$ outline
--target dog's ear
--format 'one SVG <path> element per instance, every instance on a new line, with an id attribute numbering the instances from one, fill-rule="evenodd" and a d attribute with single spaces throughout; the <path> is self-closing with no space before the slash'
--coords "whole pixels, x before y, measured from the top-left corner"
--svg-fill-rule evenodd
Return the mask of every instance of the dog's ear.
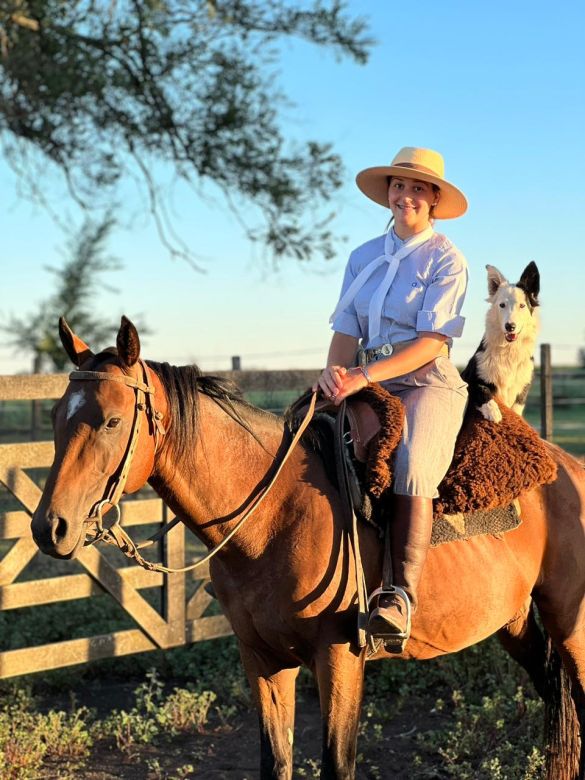
<path id="1" fill-rule="evenodd" d="M 537 266 L 532 260 L 524 270 L 519 281 L 516 286 L 523 290 L 526 294 L 531 306 L 534 307 L 539 305 L 538 298 L 540 287 L 540 278 Z"/>
<path id="2" fill-rule="evenodd" d="M 488 264 L 487 266 L 486 264 L 488 285 L 488 295 L 490 300 L 494 296 L 501 285 L 507 283 L 507 279 L 503 275 L 496 267 Z"/>

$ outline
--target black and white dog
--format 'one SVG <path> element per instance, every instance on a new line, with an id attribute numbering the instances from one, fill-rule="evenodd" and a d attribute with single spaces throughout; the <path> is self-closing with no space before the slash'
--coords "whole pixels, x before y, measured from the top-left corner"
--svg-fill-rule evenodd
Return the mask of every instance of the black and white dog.
<path id="1" fill-rule="evenodd" d="M 495 396 L 518 414 L 522 414 L 534 371 L 534 351 L 538 327 L 538 297 L 540 286 L 539 270 L 532 261 L 524 270 L 517 284 L 510 284 L 495 266 L 487 265 L 489 302 L 491 304 L 486 317 L 486 330 L 480 345 L 462 373 L 464 380 L 468 383 L 470 403 L 477 407 L 486 419 L 499 423 L 503 417 L 495 400 Z"/>

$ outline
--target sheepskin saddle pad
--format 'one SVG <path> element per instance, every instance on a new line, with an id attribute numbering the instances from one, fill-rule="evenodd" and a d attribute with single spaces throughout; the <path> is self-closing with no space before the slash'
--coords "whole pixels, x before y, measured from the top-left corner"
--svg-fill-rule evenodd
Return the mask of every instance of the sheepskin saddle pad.
<path id="1" fill-rule="evenodd" d="M 498 534 L 518 526 L 520 521 L 514 500 L 521 494 L 539 485 L 551 482 L 556 478 L 556 465 L 543 442 L 529 424 L 505 406 L 501 406 L 503 420 L 498 424 L 485 420 L 477 410 L 469 408 L 457 440 L 453 460 L 449 470 L 438 489 L 439 496 L 434 502 L 433 545 L 484 533 Z M 353 497 L 358 513 L 363 519 L 374 522 L 388 513 L 384 510 L 391 493 L 393 453 L 400 439 L 403 425 L 403 407 L 401 401 L 375 383 L 349 399 L 348 406 L 368 404 L 375 413 L 381 425 L 363 448 L 365 457 L 350 458 L 350 469 L 363 490 L 359 498 Z M 333 469 L 334 458 L 331 452 L 333 419 L 328 409 L 317 415 L 309 429 L 314 433 L 308 440 L 322 452 L 326 467 Z M 302 398 L 291 407 L 292 414 L 303 406 Z M 335 473 L 330 473 L 331 478 L 336 481 Z"/>

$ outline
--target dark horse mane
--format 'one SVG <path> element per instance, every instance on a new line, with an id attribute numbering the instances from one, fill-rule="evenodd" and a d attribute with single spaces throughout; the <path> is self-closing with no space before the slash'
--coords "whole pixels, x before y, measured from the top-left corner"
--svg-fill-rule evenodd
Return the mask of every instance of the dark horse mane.
<path id="1" fill-rule="evenodd" d="M 199 421 L 199 392 L 213 400 L 236 422 L 258 441 L 258 437 L 241 412 L 253 412 L 264 416 L 269 414 L 246 401 L 241 390 L 233 380 L 212 375 L 204 375 L 197 365 L 174 366 L 169 364 L 146 360 L 147 364 L 159 377 L 166 393 L 173 422 L 169 432 L 173 448 L 178 452 L 189 453 L 197 436 Z"/>

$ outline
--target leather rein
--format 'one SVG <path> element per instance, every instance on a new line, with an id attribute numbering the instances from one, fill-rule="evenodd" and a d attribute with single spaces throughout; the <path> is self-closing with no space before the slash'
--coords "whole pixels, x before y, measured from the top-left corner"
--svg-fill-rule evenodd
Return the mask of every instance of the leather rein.
<path id="1" fill-rule="evenodd" d="M 137 445 L 141 428 L 142 415 L 144 411 L 155 440 L 154 453 L 158 451 L 161 439 L 166 433 L 162 413 L 156 409 L 154 403 L 155 387 L 150 384 L 148 366 L 139 358 L 142 379 L 124 375 L 113 375 L 106 372 L 76 370 L 69 374 L 69 380 L 115 381 L 135 390 L 134 418 L 126 451 L 118 470 L 118 474 L 103 499 L 94 506 L 84 523 L 95 526 L 87 532 L 84 541 L 85 547 L 101 541 L 118 547 L 122 553 L 147 570 L 164 573 L 187 572 L 205 564 L 227 544 L 262 503 L 270 491 L 314 415 L 317 393 L 313 392 L 307 413 L 271 478 L 252 500 L 246 512 L 222 541 L 202 558 L 190 565 L 180 568 L 172 568 L 147 560 L 141 555 L 140 550 L 150 546 L 165 536 L 181 520 L 177 516 L 161 530 L 142 543 L 136 544 L 120 525 L 121 516 L 119 502 L 122 497 Z M 103 521 L 103 513 L 106 506 L 113 508 L 117 514 L 111 526 L 105 527 Z M 88 533 L 94 536 L 88 539 Z"/>

